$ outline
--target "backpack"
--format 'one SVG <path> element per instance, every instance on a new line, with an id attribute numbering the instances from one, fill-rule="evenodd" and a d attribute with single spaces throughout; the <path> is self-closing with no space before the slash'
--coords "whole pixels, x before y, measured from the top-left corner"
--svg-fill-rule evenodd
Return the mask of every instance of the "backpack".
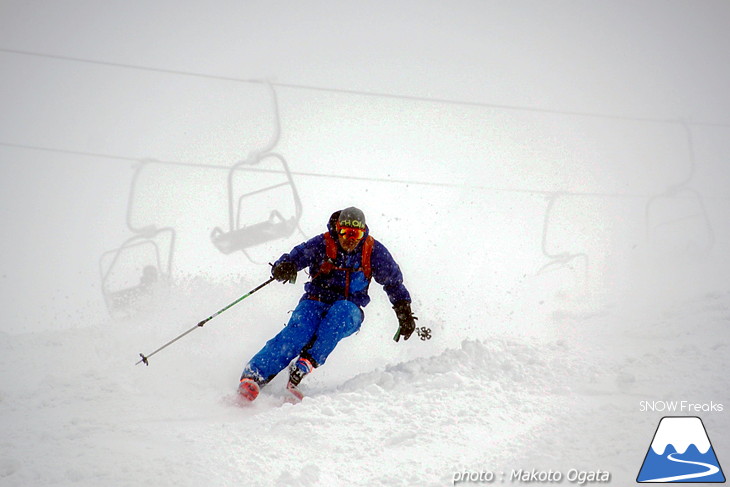
<path id="1" fill-rule="evenodd" d="M 341 268 L 335 267 L 335 260 L 337 256 L 337 243 L 333 237 L 328 231 L 323 234 L 325 242 L 327 260 L 321 266 L 317 275 L 327 274 L 333 270 Z M 375 240 L 372 236 L 368 235 L 363 243 L 362 256 L 362 260 L 360 269 L 343 269 L 353 271 L 362 270 L 366 278 L 370 280 L 372 275 L 371 258 Z"/>

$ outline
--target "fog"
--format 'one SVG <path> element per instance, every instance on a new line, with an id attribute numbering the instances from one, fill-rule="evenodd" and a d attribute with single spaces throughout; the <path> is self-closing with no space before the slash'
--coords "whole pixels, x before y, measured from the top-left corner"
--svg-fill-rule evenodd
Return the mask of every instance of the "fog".
<path id="1" fill-rule="evenodd" d="M 0 284 L 0 415 L 4 437 L 0 451 L 0 481 L 24 485 L 344 485 L 454 485 L 454 472 L 544 470 L 608 470 L 618 486 L 634 481 L 666 403 L 697 405 L 720 458 L 729 452 L 726 412 L 730 249 L 730 95 L 730 4 L 724 1 L 311 2 L 21 1 L 0 1 L 0 220 L 2 224 Z M 304 272 L 295 286 L 273 283 L 152 359 L 150 368 L 134 362 L 270 277 L 269 261 L 324 230 L 331 212 L 352 205 L 363 208 L 371 234 L 388 247 L 403 271 L 419 326 L 431 328 L 432 340 L 392 341 L 398 323 L 380 286 L 372 285 L 365 321 L 303 385 L 303 403 L 282 406 L 285 378 L 280 374 L 248 408 L 232 400 L 242 365 L 282 326 L 301 294 Z"/>
<path id="2" fill-rule="evenodd" d="M 148 225 L 174 228 L 173 262 L 172 278 L 202 276 L 212 281 L 258 282 L 268 276 L 268 263 L 298 242 L 321 231 L 331 211 L 353 203 L 365 209 L 373 233 L 387 243 L 403 267 L 421 313 L 455 324 L 491 315 L 529 313 L 547 298 L 562 297 L 566 307 L 614 305 L 642 290 L 659 302 L 676 295 L 728 290 L 728 146 L 730 65 L 727 52 L 730 9 L 726 2 L 458 2 L 446 8 L 441 2 L 256 3 L 252 2 L 3 2 L 0 8 L 0 98 L 4 113 L 0 126 L 1 205 L 4 230 L 1 292 L 5 317 L 0 330 L 15 333 L 101 323 L 107 320 L 99 266 L 102 256 Z M 226 256 L 210 242 L 213 228 L 229 229 L 227 174 L 233 165 L 270 149 L 284 156 L 303 209 L 294 235 Z M 275 209 L 290 216 L 295 210 L 290 186 L 271 191 L 247 207 L 240 226 L 258 222 Z M 274 173 L 240 171 L 233 177 L 237 194 L 275 184 L 283 170 L 279 160 L 269 158 L 256 166 Z M 148 256 L 118 265 L 136 270 Z"/>

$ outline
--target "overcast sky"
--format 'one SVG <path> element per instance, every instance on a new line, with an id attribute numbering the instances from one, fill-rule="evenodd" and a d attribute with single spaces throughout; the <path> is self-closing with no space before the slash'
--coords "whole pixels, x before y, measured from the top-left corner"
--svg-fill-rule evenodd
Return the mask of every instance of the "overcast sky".
<path id="1" fill-rule="evenodd" d="M 344 1 L 276 2 L 232 1 L 47 1 L 3 0 L 0 4 L 0 48 L 20 50 L 169 69 L 307 85 L 575 111 L 599 112 L 730 124 L 730 100 L 725 91 L 730 84 L 730 3 L 723 0 L 573 1 Z M 0 52 L 2 64 L 19 60 Z"/>

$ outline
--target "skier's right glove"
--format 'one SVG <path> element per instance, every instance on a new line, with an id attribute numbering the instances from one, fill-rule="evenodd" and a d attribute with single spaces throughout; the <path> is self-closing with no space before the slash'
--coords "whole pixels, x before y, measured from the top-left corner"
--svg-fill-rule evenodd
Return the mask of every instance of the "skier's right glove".
<path id="1" fill-rule="evenodd" d="M 294 283 L 296 280 L 297 270 L 296 265 L 292 262 L 280 262 L 272 266 L 272 277 L 280 282 L 287 282 Z"/>
<path id="2" fill-rule="evenodd" d="M 392 306 L 395 312 L 399 322 L 399 327 L 394 337 L 394 338 L 397 343 L 402 336 L 405 341 L 409 339 L 415 329 L 415 321 L 417 318 L 413 316 L 409 302 L 405 301 L 401 301 Z"/>

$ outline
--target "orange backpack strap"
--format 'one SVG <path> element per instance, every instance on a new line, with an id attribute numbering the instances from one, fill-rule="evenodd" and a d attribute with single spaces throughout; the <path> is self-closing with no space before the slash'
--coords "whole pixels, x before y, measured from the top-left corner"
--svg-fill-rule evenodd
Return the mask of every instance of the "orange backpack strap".
<path id="1" fill-rule="evenodd" d="M 318 273 L 318 274 L 327 274 L 333 270 L 335 266 L 335 262 L 337 255 L 337 244 L 332 236 L 329 232 L 325 232 L 323 235 L 325 241 L 326 251 L 327 260 L 323 262 Z"/>
<path id="2" fill-rule="evenodd" d="M 375 241 L 375 240 L 372 236 L 368 235 L 363 245 L 362 256 L 362 269 L 367 279 L 371 279 L 372 273 L 371 261 L 371 257 Z"/>

